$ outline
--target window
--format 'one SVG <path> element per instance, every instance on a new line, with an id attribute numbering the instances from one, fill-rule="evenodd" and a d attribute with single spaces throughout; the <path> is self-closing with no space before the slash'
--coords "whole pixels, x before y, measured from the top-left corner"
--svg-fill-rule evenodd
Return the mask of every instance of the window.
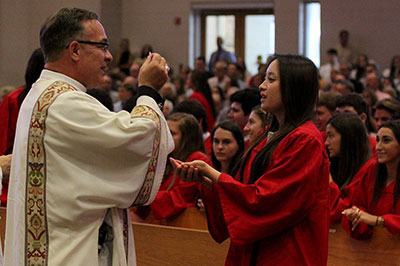
<path id="1" fill-rule="evenodd" d="M 217 50 L 217 45 L 216 41 L 217 37 L 221 37 L 224 41 L 223 45 L 224 49 L 234 54 L 235 54 L 235 16 L 231 15 L 211 15 L 206 17 L 206 37 L 205 35 L 206 43 L 205 47 L 206 53 L 205 53 L 207 61 L 213 52 Z"/>
<path id="2" fill-rule="evenodd" d="M 266 1 L 261 3 L 239 3 L 229 4 L 229 10 L 227 5 L 222 3 L 200 3 L 192 4 L 189 44 L 190 49 L 189 54 L 189 65 L 193 65 L 195 58 L 201 55 L 205 55 L 207 64 L 213 51 L 217 50 L 216 40 L 218 36 L 222 37 L 224 41 L 223 48 L 234 54 L 238 58 L 244 59 L 249 72 L 256 75 L 259 61 L 264 62 L 269 55 L 274 53 L 275 35 L 275 30 L 273 10 L 273 5 L 272 1 Z"/>
<path id="3" fill-rule="evenodd" d="M 300 30 L 300 34 L 304 33 L 304 36 L 300 36 L 300 40 L 304 40 L 303 45 L 300 45 L 300 52 L 312 60 L 318 68 L 320 65 L 320 47 L 321 25 L 321 10 L 320 3 L 314 2 L 306 2 L 302 8 L 300 8 L 300 12 L 302 12 L 300 19 L 304 20 L 299 23 L 305 28 L 302 30 Z"/>
<path id="4" fill-rule="evenodd" d="M 275 28 L 274 15 L 247 15 L 245 19 L 245 61 L 247 68 L 250 73 L 255 74 L 258 72 L 258 67 L 259 63 L 266 63 L 267 59 L 270 55 L 274 54 L 275 50 Z"/>

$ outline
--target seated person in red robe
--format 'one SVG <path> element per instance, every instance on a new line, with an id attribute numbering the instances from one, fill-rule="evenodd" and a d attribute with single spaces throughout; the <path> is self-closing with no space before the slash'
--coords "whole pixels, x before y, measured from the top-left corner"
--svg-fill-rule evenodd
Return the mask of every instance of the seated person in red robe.
<path id="1" fill-rule="evenodd" d="M 243 135 L 240 129 L 234 122 L 229 120 L 226 120 L 219 123 L 213 130 L 211 135 L 212 149 L 212 164 L 217 170 L 230 175 L 234 176 L 238 169 L 240 159 L 243 154 L 244 150 L 244 140 Z M 199 198 L 197 204 L 200 210 L 204 210 L 204 206 L 203 202 L 201 198 Z"/>
<path id="2" fill-rule="evenodd" d="M 208 122 L 206 112 L 204 108 L 197 100 L 191 99 L 186 99 L 175 106 L 173 110 L 173 113 L 177 112 L 186 113 L 193 115 L 197 120 L 202 130 L 202 134 L 204 142 L 205 150 L 209 158 L 211 158 L 211 152 L 212 148 L 211 137 L 210 131 L 208 131 Z"/>
<path id="3" fill-rule="evenodd" d="M 175 174 L 170 162 L 168 162 L 161 187 L 155 199 L 150 205 L 150 209 L 147 207 L 141 207 L 137 208 L 136 213 L 140 218 L 145 219 L 151 210 L 155 219 L 159 220 L 168 218 L 178 214 L 189 207 L 194 207 L 200 193 L 200 184 L 184 182 Z M 192 115 L 183 113 L 174 113 L 169 116 L 167 121 L 175 144 L 175 148 L 171 155 L 183 161 L 189 162 L 195 160 L 199 160 L 210 163 L 205 153 L 201 130 L 197 121 Z"/>
<path id="4" fill-rule="evenodd" d="M 359 183 L 367 173 L 366 170 L 373 161 L 371 158 L 371 151 L 367 132 L 364 124 L 357 114 L 349 113 L 343 113 L 335 116 L 328 120 L 326 127 L 326 138 L 325 143 L 330 159 L 330 203 L 331 223 L 337 223 L 341 221 L 342 217 L 342 211 L 350 207 L 357 187 Z"/>
<path id="5" fill-rule="evenodd" d="M 240 128 L 232 121 L 227 120 L 218 124 L 213 130 L 211 135 L 212 147 L 212 163 L 215 168 L 220 171 L 227 174 L 234 175 L 234 169 L 237 165 L 244 151 L 244 140 L 243 135 Z"/>
<path id="6" fill-rule="evenodd" d="M 393 120 L 382 125 L 377 134 L 377 159 L 374 164 L 371 164 L 368 170 L 368 174 L 359 184 L 356 194 L 352 203 L 353 207 L 346 209 L 343 213 L 342 225 L 350 235 L 360 239 L 366 238 L 372 234 L 374 226 L 386 227 L 389 232 L 393 234 L 400 234 L 400 205 L 398 201 L 400 194 L 400 174 L 399 170 L 400 156 L 400 120 Z"/>
<path id="7" fill-rule="evenodd" d="M 12 154 L 16 129 L 17 120 L 20 107 L 23 101 L 31 88 L 33 83 L 39 78 L 41 72 L 44 67 L 44 59 L 43 54 L 40 48 L 37 48 L 32 54 L 28 62 L 25 74 L 25 85 L 12 92 L 1 101 L 0 108 L 0 155 L 5 155 Z M 3 179 L 2 184 L 2 190 L 0 199 L 2 207 L 7 205 L 8 185 L 8 179 Z"/>
<path id="8" fill-rule="evenodd" d="M 204 71 L 198 70 L 193 70 L 190 74 L 188 80 L 188 87 L 194 91 L 189 97 L 191 99 L 197 100 L 204 108 L 206 112 L 207 118 L 208 127 L 208 131 L 212 131 L 213 126 L 214 128 L 215 121 L 217 114 L 215 108 L 214 102 L 212 96 L 212 92 L 210 87 L 207 81 L 207 75 Z"/>
<path id="9" fill-rule="evenodd" d="M 272 113 L 274 117 L 269 130 L 268 143 L 263 137 L 255 147 L 259 149 L 252 162 L 246 160 L 252 157 L 252 150 L 248 150 L 242 170 L 238 172 L 239 178 L 221 173 L 202 161 L 184 163 L 170 158 L 180 177 L 187 181 L 199 182 L 204 185 L 202 197 L 206 208 L 209 230 L 214 239 L 220 243 L 229 237 L 231 241 L 225 265 L 326 265 L 328 252 L 329 216 L 328 184 L 329 180 L 329 162 L 321 136 L 312 119 L 318 95 L 318 71 L 312 61 L 302 56 L 292 55 L 274 55 L 269 63 L 265 81 L 260 85 L 261 97 L 261 106 L 264 111 Z M 250 175 L 246 170 L 251 163 Z M 267 137 L 268 131 L 262 136 Z"/>

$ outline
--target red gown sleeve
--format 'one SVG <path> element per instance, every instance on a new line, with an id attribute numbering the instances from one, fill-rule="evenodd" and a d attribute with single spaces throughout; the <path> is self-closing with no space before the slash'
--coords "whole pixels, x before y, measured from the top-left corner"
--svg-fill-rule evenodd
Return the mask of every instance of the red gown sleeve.
<path id="1" fill-rule="evenodd" d="M 286 142 L 282 141 L 275 150 L 268 168 L 260 178 L 253 184 L 242 184 L 226 174 L 221 174 L 217 187 L 225 220 L 228 226 L 229 235 L 233 243 L 237 245 L 245 245 L 286 230 L 302 221 L 310 212 L 311 207 L 315 201 L 317 193 L 323 178 L 328 178 L 328 174 L 321 176 L 321 165 L 326 162 L 321 146 L 321 141 L 314 136 L 303 134 L 297 134 L 286 138 Z"/>
<path id="2" fill-rule="evenodd" d="M 193 207 L 199 195 L 200 188 L 200 184 L 196 183 L 183 182 L 179 177 L 176 177 L 175 183 L 171 190 L 160 190 L 157 195 L 154 201 L 150 205 L 153 214 L 156 219 L 164 219 L 170 217 L 179 213 L 188 207 Z M 190 155 L 186 161 L 189 162 L 195 160 L 201 160 L 210 163 L 206 155 L 200 152 L 196 152 Z"/>
<path id="3" fill-rule="evenodd" d="M 341 191 L 335 182 L 330 182 L 329 186 L 330 188 L 330 223 L 339 223 L 342 218 L 342 211 L 350 207 L 353 201 L 353 198 L 359 185 L 360 181 L 364 179 L 374 165 L 376 159 L 371 158 L 362 166 L 356 174 L 351 182 Z"/>
<path id="4" fill-rule="evenodd" d="M 370 199 L 370 195 L 372 196 L 371 190 L 374 185 L 376 164 L 376 160 L 368 169 L 365 174 L 363 179 L 359 182 L 358 186 L 357 186 L 353 201 L 350 206 L 357 206 L 360 210 L 368 212 L 368 208 Z M 353 237 L 359 239 L 365 239 L 371 236 L 373 232 L 373 227 L 365 223 L 360 222 L 354 231 L 351 231 L 352 225 L 351 221 L 344 215 L 342 217 L 342 227 Z"/>
<path id="5" fill-rule="evenodd" d="M 383 216 L 387 230 L 392 234 L 398 235 L 399 233 L 400 235 L 400 215 L 396 214 L 385 214 L 387 215 L 383 215 Z"/>
<path id="6" fill-rule="evenodd" d="M 208 229 L 211 235 L 216 242 L 221 243 L 229 237 L 229 233 L 228 232 L 226 223 L 223 214 L 218 193 L 216 193 L 218 187 L 213 183 L 212 191 L 209 189 L 203 186 L 202 189 L 201 197 L 205 206 L 207 218 Z"/>
<path id="7" fill-rule="evenodd" d="M 201 192 L 201 196 L 205 206 L 207 216 L 208 228 L 211 235 L 216 242 L 221 243 L 229 237 L 229 235 L 223 212 L 221 205 L 220 198 L 219 198 L 217 185 L 213 184 L 213 188 L 211 190 L 203 186 Z M 251 155 L 246 163 L 244 173 L 245 176 L 250 174 L 251 168 L 251 163 L 254 158 L 259 150 L 268 142 L 266 137 L 258 146 L 253 149 Z M 239 179 L 239 175 L 235 178 Z"/>

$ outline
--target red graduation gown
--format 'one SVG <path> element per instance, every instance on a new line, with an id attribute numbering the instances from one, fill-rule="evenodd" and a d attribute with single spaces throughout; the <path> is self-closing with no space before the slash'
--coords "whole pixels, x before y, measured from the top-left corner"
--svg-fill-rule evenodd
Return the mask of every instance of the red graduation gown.
<path id="1" fill-rule="evenodd" d="M 12 92 L 8 95 L 1 101 L 0 108 L 0 155 L 4 155 L 11 154 L 12 152 L 15 137 L 16 125 L 20 107 L 18 104 L 18 97 L 22 91 L 26 86 L 22 86 Z M 2 183 L 2 192 L 0 198 L 1 206 L 7 206 L 8 184 L 8 180 L 4 180 Z"/>
<path id="2" fill-rule="evenodd" d="M 173 179 L 173 171 L 168 178 L 161 184 L 160 189 L 155 199 L 150 205 L 153 214 L 156 219 L 165 219 L 179 213 L 188 207 L 194 207 L 196 202 L 199 195 L 200 188 L 200 184 L 196 183 L 191 183 L 182 181 L 177 175 L 174 185 L 171 190 L 167 190 L 171 183 Z M 188 157 L 186 161 L 188 162 L 196 160 L 201 160 L 210 163 L 207 157 L 204 153 L 200 152 L 194 152 Z"/>
<path id="3" fill-rule="evenodd" d="M 231 244 L 226 260 L 226 265 L 249 265 L 254 247 L 258 247 L 257 257 L 257 265 L 326 265 L 328 248 L 329 214 L 328 188 L 329 172 L 329 163 L 320 133 L 313 123 L 309 121 L 294 130 L 286 136 L 276 148 L 269 164 L 263 175 L 253 184 L 248 184 L 249 175 L 249 168 L 245 169 L 246 174 L 242 183 L 225 174 L 221 174 L 218 185 L 214 185 L 213 192 L 203 187 L 203 198 L 206 208 L 210 233 L 217 242 L 221 242 L 230 236 Z"/>
<path id="4" fill-rule="evenodd" d="M 24 88 L 24 85 L 12 92 L 8 95 L 1 101 L 0 108 L 0 155 L 4 155 L 11 154 L 13 146 L 15 134 L 17 118 L 18 118 L 19 110 L 18 101 L 18 97 Z"/>
<path id="5" fill-rule="evenodd" d="M 359 184 L 369 173 L 371 165 L 375 164 L 376 158 L 372 158 L 365 162 L 364 164 L 358 171 L 355 175 L 350 183 L 341 191 L 338 186 L 335 182 L 330 182 L 329 186 L 330 188 L 330 219 L 331 223 L 339 223 L 342 218 L 342 211 L 350 207 Z"/>
<path id="6" fill-rule="evenodd" d="M 211 133 L 204 141 L 204 145 L 206 152 L 207 155 L 211 160 L 212 156 L 212 148 Z"/>
<path id="7" fill-rule="evenodd" d="M 192 93 L 189 98 L 192 99 L 197 100 L 204 108 L 206 112 L 207 117 L 208 129 L 211 133 L 215 123 L 215 118 L 212 111 L 211 107 L 204 95 L 199 92 L 196 92 L 196 91 Z"/>
<path id="8" fill-rule="evenodd" d="M 377 160 L 375 159 L 374 163 L 369 166 L 368 173 L 357 188 L 357 191 L 352 204 L 372 215 L 383 216 L 388 231 L 393 234 L 400 234 L 400 202 L 399 200 L 394 212 L 392 212 L 395 181 L 384 188 L 382 195 L 375 206 L 371 203 L 373 195 L 373 191 L 376 175 Z M 366 238 L 372 234 L 373 230 L 373 226 L 360 222 L 355 230 L 351 232 L 351 223 L 346 216 L 343 216 L 342 221 L 342 225 L 345 230 L 354 237 L 360 239 Z"/>
<path id="9" fill-rule="evenodd" d="M 376 139 L 371 136 L 368 136 L 371 149 L 373 157 L 377 157 L 376 146 L 377 142 Z"/>

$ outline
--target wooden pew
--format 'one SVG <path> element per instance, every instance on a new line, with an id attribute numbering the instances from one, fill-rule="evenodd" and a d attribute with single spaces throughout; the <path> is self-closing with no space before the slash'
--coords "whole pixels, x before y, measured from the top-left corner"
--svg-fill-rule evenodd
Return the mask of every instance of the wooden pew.
<path id="1" fill-rule="evenodd" d="M 191 207 L 193 208 L 187 208 L 179 214 L 169 218 L 160 220 L 155 219 L 151 211 L 149 215 L 143 222 L 145 223 L 160 225 L 179 227 L 193 229 L 208 230 L 207 223 L 207 218 L 205 212 L 200 212 L 197 208 Z M 134 218 L 133 221 L 137 221 Z"/>
<path id="2" fill-rule="evenodd" d="M 229 241 L 226 241 L 220 245 L 212 239 L 208 231 L 159 225 L 140 223 L 133 223 L 133 227 L 137 262 L 138 266 L 180 265 L 184 266 L 209 265 L 224 265 L 225 259 L 229 245 Z"/>
<path id="3" fill-rule="evenodd" d="M 400 265 L 400 236 L 391 234 L 384 228 L 374 228 L 374 232 L 371 238 L 367 240 L 358 240 L 350 237 L 340 224 L 335 225 L 331 225 L 331 231 L 329 235 L 328 266 L 345 265 Z"/>
<path id="4" fill-rule="evenodd" d="M 199 230 L 187 228 L 180 228 L 169 226 L 133 223 L 137 260 L 139 265 L 224 265 L 225 258 L 229 245 L 229 240 L 220 245 L 214 241 L 206 230 Z M 328 266 L 345 265 L 400 265 L 400 236 L 391 235 L 385 228 L 374 228 L 374 234 L 369 240 L 357 240 L 349 236 L 339 224 L 337 225 L 332 225 L 329 235 Z M 174 217 L 169 223 L 170 225 L 181 226 L 187 225 L 197 227 L 204 226 L 204 213 L 188 209 L 187 213 L 182 213 L 183 217 Z M 0 233 L 3 250 L 4 246 L 6 220 L 6 207 L 0 207 Z"/>

